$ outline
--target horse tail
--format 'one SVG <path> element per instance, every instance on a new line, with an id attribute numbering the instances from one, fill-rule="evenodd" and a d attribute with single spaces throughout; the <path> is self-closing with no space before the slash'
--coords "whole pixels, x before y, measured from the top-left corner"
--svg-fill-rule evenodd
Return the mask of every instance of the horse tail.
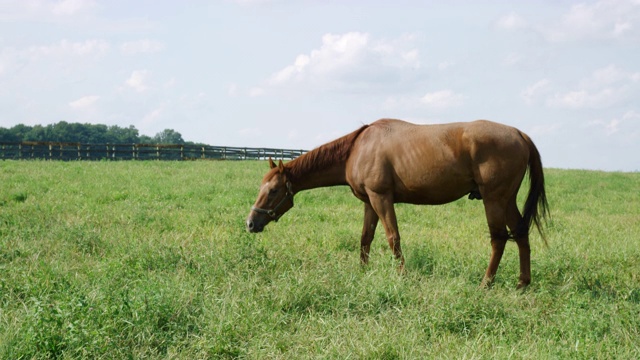
<path id="1" fill-rule="evenodd" d="M 526 230 L 526 234 L 534 223 L 546 246 L 547 242 L 543 229 L 543 221 L 550 217 L 549 207 L 546 195 L 543 169 L 540 154 L 537 148 L 531 139 L 525 134 L 521 132 L 519 133 L 525 141 L 529 148 L 529 156 L 528 169 L 530 186 L 523 210 L 523 221 L 522 225 Z"/>

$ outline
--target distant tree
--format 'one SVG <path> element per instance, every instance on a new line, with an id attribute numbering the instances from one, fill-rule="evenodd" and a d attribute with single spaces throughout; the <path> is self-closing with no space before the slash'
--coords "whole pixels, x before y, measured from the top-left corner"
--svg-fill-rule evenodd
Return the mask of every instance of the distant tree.
<path id="1" fill-rule="evenodd" d="M 108 134 L 108 126 L 101 124 L 92 125 L 88 126 L 88 133 L 86 139 L 82 141 L 83 143 L 96 144 L 100 144 L 109 143 Z M 85 124 L 88 125 L 90 124 Z"/>
<path id="2" fill-rule="evenodd" d="M 27 136 L 32 129 L 32 127 L 23 124 L 19 124 L 17 125 L 16 125 L 10 129 L 9 130 L 16 136 L 18 140 L 16 141 L 20 141 L 27 140 Z"/>
<path id="3" fill-rule="evenodd" d="M 32 127 L 28 132 L 21 136 L 22 141 L 56 141 L 54 140 L 50 140 L 51 136 L 51 129 L 49 125 L 49 127 L 45 127 L 41 125 L 37 125 Z"/>
<path id="4" fill-rule="evenodd" d="M 145 135 L 140 135 L 138 130 L 132 124 L 128 127 L 122 127 L 114 125 L 70 123 L 63 121 L 54 124 L 29 126 L 22 124 L 15 125 L 11 128 L 4 128 L 0 127 L 0 142 L 38 141 L 67 142 L 91 144 L 102 144 L 106 143 L 117 144 L 146 143 L 173 144 L 184 144 L 186 143 L 179 132 L 171 129 L 166 129 L 158 133 L 153 137 Z"/>
<path id="5" fill-rule="evenodd" d="M 4 128 L 0 128 L 0 141 L 5 142 L 18 142 L 22 140 L 22 139 L 17 136 L 16 134 L 11 131 L 11 129 Z"/>
<path id="6" fill-rule="evenodd" d="M 141 135 L 140 134 L 138 143 L 145 144 L 149 144 L 154 143 L 154 138 L 151 137 L 146 135 Z"/>
<path id="7" fill-rule="evenodd" d="M 161 132 L 157 133 L 153 139 L 155 143 L 162 144 L 184 144 L 185 142 L 182 137 L 182 135 L 174 130 L 170 129 L 166 129 Z"/>
<path id="8" fill-rule="evenodd" d="M 121 144 L 130 143 L 136 143 L 139 141 L 139 137 L 138 130 L 132 125 L 127 128 L 123 128 L 116 125 L 108 127 L 107 133 L 107 137 L 111 143 L 123 143 Z"/>
<path id="9" fill-rule="evenodd" d="M 52 132 L 48 140 L 50 141 L 63 142 L 74 142 L 75 137 L 72 131 L 72 126 L 65 121 L 60 121 L 59 123 L 52 125 L 48 125 L 52 128 Z"/>

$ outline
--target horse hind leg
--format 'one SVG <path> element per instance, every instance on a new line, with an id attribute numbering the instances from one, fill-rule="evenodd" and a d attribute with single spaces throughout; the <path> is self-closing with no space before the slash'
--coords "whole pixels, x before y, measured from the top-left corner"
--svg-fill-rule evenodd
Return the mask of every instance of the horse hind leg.
<path id="1" fill-rule="evenodd" d="M 481 284 L 481 287 L 489 287 L 492 283 L 496 275 L 498 267 L 502 258 L 507 241 L 510 237 L 506 227 L 505 207 L 499 202 L 485 200 L 484 202 L 486 215 L 490 233 L 492 250 L 489 264 Z"/>
<path id="2" fill-rule="evenodd" d="M 519 282 L 516 288 L 520 289 L 525 287 L 530 284 L 531 280 L 530 253 L 530 248 L 527 225 L 525 224 L 517 206 L 516 200 L 514 199 L 509 203 L 507 217 L 508 226 L 514 239 L 518 245 L 520 265 L 520 271 Z"/>

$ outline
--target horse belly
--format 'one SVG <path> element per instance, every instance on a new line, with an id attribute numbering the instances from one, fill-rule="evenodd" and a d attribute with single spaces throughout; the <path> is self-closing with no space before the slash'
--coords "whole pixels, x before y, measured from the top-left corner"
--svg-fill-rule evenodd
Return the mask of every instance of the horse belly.
<path id="1" fill-rule="evenodd" d="M 396 178 L 394 182 L 394 198 L 396 202 L 400 202 L 416 204 L 445 204 L 456 200 L 464 196 L 474 190 L 477 186 L 473 180 L 473 176 L 471 170 L 460 166 L 460 164 L 445 162 L 440 166 L 432 163 L 429 167 L 422 169 L 418 166 L 409 171 L 396 170 Z"/>
<path id="2" fill-rule="evenodd" d="M 476 187 L 473 181 L 463 181 L 447 180 L 449 181 L 428 182 L 418 186 L 414 185 L 400 184 L 395 186 L 394 196 L 395 202 L 409 203 L 414 204 L 427 204 L 434 205 L 452 202 L 468 194 Z"/>

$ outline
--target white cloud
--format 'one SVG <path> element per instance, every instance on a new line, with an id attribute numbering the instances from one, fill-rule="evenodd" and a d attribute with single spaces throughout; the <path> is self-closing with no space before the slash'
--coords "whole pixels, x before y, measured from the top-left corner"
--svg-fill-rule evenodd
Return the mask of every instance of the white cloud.
<path id="1" fill-rule="evenodd" d="M 619 145 L 622 145 L 633 142 L 637 144 L 637 142 L 640 137 L 640 113 L 633 111 L 629 111 L 620 116 L 607 119 L 599 119 L 586 123 L 586 128 L 595 128 L 594 132 L 598 134 L 604 134 L 609 137 L 614 136 Z"/>
<path id="2" fill-rule="evenodd" d="M 28 69 L 29 73 L 44 66 L 51 68 L 56 68 L 56 70 L 47 70 L 52 75 L 59 74 L 60 69 L 67 69 L 72 68 L 76 70 L 80 67 L 107 55 L 110 49 L 110 45 L 107 41 L 99 39 L 90 39 L 82 41 L 72 41 L 65 39 L 53 43 L 42 45 L 35 45 L 18 48 L 12 47 L 6 47 L 0 48 L 0 76 L 13 73 L 14 74 L 24 69 Z M 3 40 L 0 36 L 0 42 Z"/>
<path id="3" fill-rule="evenodd" d="M 174 88 L 177 82 L 176 78 L 174 76 L 167 81 L 163 83 L 162 88 L 165 89 L 165 90 Z"/>
<path id="4" fill-rule="evenodd" d="M 640 95 L 640 87 L 638 83 L 640 75 L 626 71 L 614 65 L 610 65 L 596 70 L 590 76 L 583 79 L 577 84 L 576 89 L 560 92 L 556 92 L 554 96 L 548 100 L 548 104 L 552 106 L 564 107 L 576 109 L 589 108 L 595 109 L 600 108 L 607 108 L 624 101 L 635 95 Z"/>
<path id="5" fill-rule="evenodd" d="M 145 39 L 133 41 L 123 43 L 120 48 L 123 54 L 130 55 L 140 54 L 147 53 L 154 53 L 164 51 L 165 47 L 164 43 L 155 40 Z"/>
<path id="6" fill-rule="evenodd" d="M 580 3 L 572 6 L 557 24 L 551 26 L 539 27 L 538 31 L 544 35 L 551 42 L 561 42 L 579 40 L 606 40 L 630 38 L 639 38 L 640 30 L 637 25 L 640 20 L 640 3 L 636 0 L 602 0 L 592 3 Z"/>
<path id="7" fill-rule="evenodd" d="M 85 96 L 76 100 L 69 102 L 69 106 L 74 109 L 86 109 L 92 107 L 100 98 L 99 96 L 93 95 L 88 95 L 90 96 Z"/>
<path id="8" fill-rule="evenodd" d="M 534 103 L 542 94 L 548 91 L 551 82 L 547 79 L 543 79 L 529 86 L 524 90 L 522 91 L 521 96 L 525 102 L 525 103 L 530 105 Z"/>
<path id="9" fill-rule="evenodd" d="M 238 84 L 234 83 L 230 83 L 227 87 L 227 95 L 230 97 L 235 97 L 243 95 L 251 97 L 258 97 L 264 95 L 266 91 L 263 87 L 256 86 L 249 89 L 245 89 L 241 88 Z"/>
<path id="10" fill-rule="evenodd" d="M 161 106 L 145 114 L 143 118 L 142 119 L 142 127 L 148 130 L 150 126 L 158 121 L 164 112 L 164 108 L 165 107 Z"/>
<path id="11" fill-rule="evenodd" d="M 541 124 L 533 126 L 528 132 L 529 135 L 533 137 L 543 137 L 559 133 L 563 126 L 562 122 L 554 122 L 550 124 Z"/>
<path id="12" fill-rule="evenodd" d="M 555 106 L 565 107 L 577 109 L 578 108 L 582 108 L 590 104 L 589 99 L 590 96 L 587 91 L 583 90 L 577 91 L 572 91 L 562 94 L 555 94 L 554 98 L 549 100 L 549 104 Z"/>
<path id="13" fill-rule="evenodd" d="M 550 100 L 549 104 L 553 106 L 564 107 L 575 109 L 590 108 L 595 109 L 608 107 L 620 101 L 624 95 L 623 91 L 619 89 L 607 88 L 595 91 L 581 90 L 569 91 L 569 92 L 557 94 Z"/>
<path id="14" fill-rule="evenodd" d="M 136 70 L 132 72 L 130 77 L 125 81 L 126 85 L 138 92 L 143 92 L 149 89 L 148 79 L 150 72 L 147 70 Z"/>
<path id="15" fill-rule="evenodd" d="M 33 58 L 47 57 L 51 56 L 66 57 L 70 55 L 79 56 L 102 55 L 108 52 L 110 46 L 108 42 L 98 39 L 93 39 L 77 42 L 73 42 L 65 39 L 53 44 L 38 46 L 32 46 L 28 48 L 27 53 Z"/>
<path id="16" fill-rule="evenodd" d="M 589 126 L 598 128 L 600 130 L 597 132 L 604 132 L 608 137 L 616 133 L 620 130 L 620 125 L 621 121 L 618 119 L 612 119 L 607 121 L 603 120 L 598 120 L 592 121 L 587 125 Z"/>
<path id="17" fill-rule="evenodd" d="M 87 11 L 95 6 L 95 2 L 90 0 L 63 0 L 54 3 L 50 5 L 51 12 L 56 15 L 70 16 L 78 14 Z"/>
<path id="18" fill-rule="evenodd" d="M 524 57 L 520 54 L 512 52 L 513 53 L 510 53 L 503 59 L 502 64 L 508 66 L 513 66 L 518 64 L 522 62 Z"/>
<path id="19" fill-rule="evenodd" d="M 459 106 L 463 104 L 466 97 L 464 95 L 455 93 L 450 90 L 439 90 L 441 91 L 431 92 L 426 94 L 420 99 L 421 103 L 431 108 L 436 109 L 444 109 Z"/>
<path id="20" fill-rule="evenodd" d="M 420 69 L 420 59 L 419 52 L 414 44 L 416 40 L 413 35 L 406 35 L 391 39 L 373 39 L 369 33 L 351 32 L 341 35 L 325 34 L 322 38 L 320 47 L 306 54 L 299 54 L 291 64 L 274 73 L 267 81 L 268 86 L 289 86 L 302 84 L 335 89 L 357 87 L 370 88 L 365 85 L 383 82 L 400 80 L 402 71 Z"/>
<path id="21" fill-rule="evenodd" d="M 16 21 L 29 20 L 34 20 L 48 22 L 52 22 L 73 17 L 81 17 L 93 11 L 97 6 L 96 2 L 92 0 L 63 0 L 59 1 L 43 0 L 6 0 L 0 2 L 0 20 Z"/>
<path id="22" fill-rule="evenodd" d="M 398 111 L 421 111 L 426 107 L 435 110 L 444 110 L 457 107 L 464 105 L 467 98 L 465 95 L 457 93 L 447 89 L 427 93 L 421 96 L 414 94 L 388 96 L 379 104 L 380 109 L 386 112 L 396 113 Z"/>
<path id="23" fill-rule="evenodd" d="M 627 120 L 637 122 L 640 126 L 640 112 L 632 111 L 628 111 L 623 115 L 623 119 L 626 121 Z"/>
<path id="24" fill-rule="evenodd" d="M 301 81 L 315 75 L 324 75 L 346 69 L 355 65 L 362 61 L 369 39 L 369 35 L 364 33 L 353 32 L 342 35 L 337 35 L 327 34 L 322 37 L 322 45 L 320 49 L 314 50 L 308 55 L 304 54 L 298 55 L 293 64 L 286 67 L 273 75 L 271 79 L 270 83 L 276 85 L 291 81 Z"/>
<path id="25" fill-rule="evenodd" d="M 640 77 L 640 73 L 632 73 L 625 71 L 621 69 L 615 65 L 611 64 L 603 68 L 595 70 L 590 78 L 586 80 L 586 85 L 597 86 L 601 86 L 608 85 L 621 82 L 622 81 L 637 81 L 637 78 Z"/>
<path id="26" fill-rule="evenodd" d="M 237 96 L 239 92 L 239 88 L 237 84 L 236 83 L 232 83 L 228 85 L 227 90 L 227 94 L 231 97 L 235 97 Z"/>
<path id="27" fill-rule="evenodd" d="M 260 96 L 264 94 L 264 89 L 260 87 L 254 87 L 249 90 L 249 96 L 252 97 L 256 97 Z"/>
<path id="28" fill-rule="evenodd" d="M 403 95 L 393 95 L 385 98 L 384 101 L 380 104 L 380 108 L 386 112 L 394 113 L 399 110 L 415 109 L 422 105 L 421 96 Z"/>
<path id="29" fill-rule="evenodd" d="M 412 69 L 416 69 L 421 67 L 419 50 L 414 46 L 417 38 L 414 34 L 406 34 L 396 38 L 376 40 L 371 43 L 370 55 L 379 61 L 380 65 L 386 67 L 393 68 Z"/>
<path id="30" fill-rule="evenodd" d="M 522 17 L 514 12 L 509 14 L 502 17 L 496 21 L 495 26 L 496 28 L 504 30 L 517 30 L 526 28 L 528 25 L 527 21 Z"/>

